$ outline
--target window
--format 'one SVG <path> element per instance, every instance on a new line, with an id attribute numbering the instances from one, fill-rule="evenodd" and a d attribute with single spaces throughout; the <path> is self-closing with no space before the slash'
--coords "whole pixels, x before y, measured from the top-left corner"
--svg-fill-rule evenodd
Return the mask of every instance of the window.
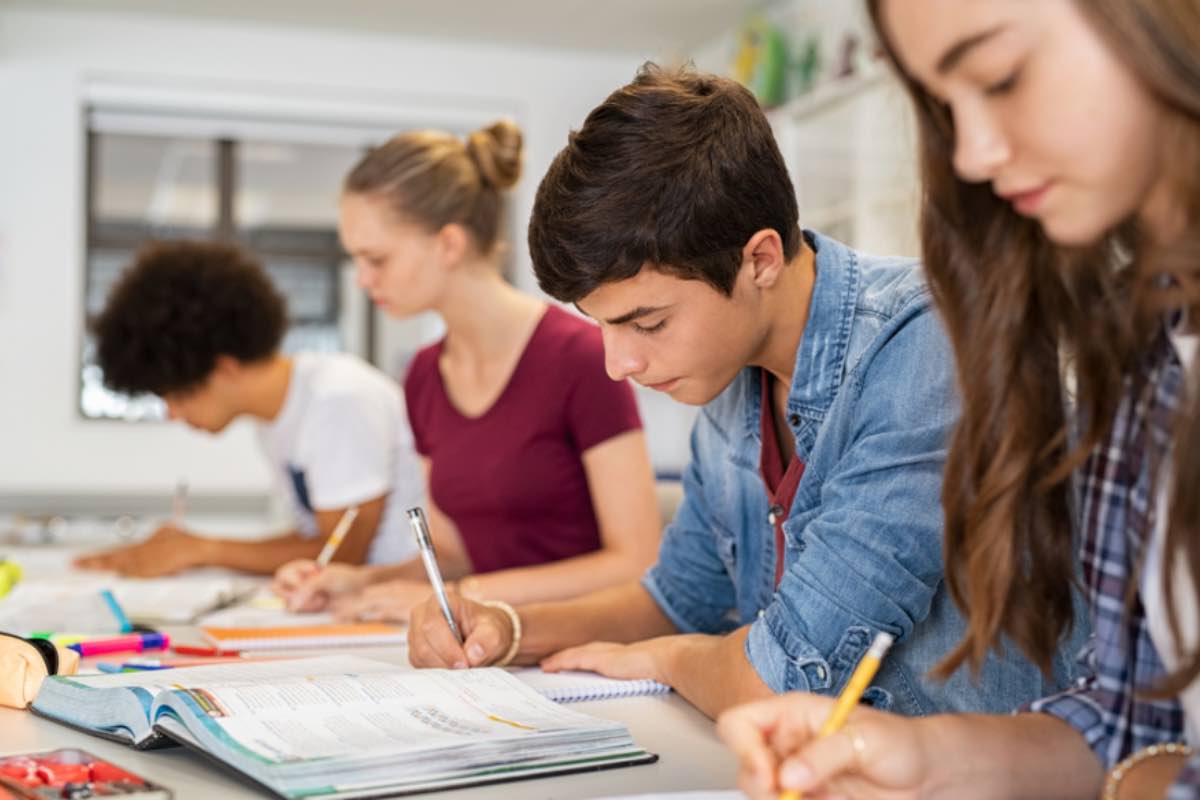
<path id="1" fill-rule="evenodd" d="M 440 323 L 427 314 L 400 324 L 385 319 L 352 285 L 336 235 L 336 202 L 343 176 L 368 148 L 405 129 L 447 130 L 462 135 L 504 116 L 521 116 L 509 103 L 488 107 L 474 99 L 458 104 L 450 98 L 406 98 L 386 92 L 328 92 L 316 87 L 278 88 L 266 94 L 239 84 L 130 82 L 97 78 L 84 84 L 87 128 L 85 316 L 90 318 L 101 310 L 109 290 L 142 243 L 151 238 L 206 238 L 237 242 L 257 255 L 288 300 L 290 319 L 283 350 L 350 350 L 389 371 L 440 332 Z M 126 398 L 105 390 L 85 325 L 81 346 L 79 409 L 86 419 L 162 420 L 165 410 L 156 397 Z M 512 219 L 507 220 L 509 241 L 518 234 Z"/>
<path id="2" fill-rule="evenodd" d="M 231 241 L 247 248 L 259 258 L 289 303 L 289 328 L 283 350 L 343 350 L 341 272 L 343 257 L 336 233 L 336 201 L 341 179 L 363 152 L 362 146 L 277 140 L 254 136 L 197 138 L 159 132 L 145 133 L 111 130 L 93 124 L 88 131 L 87 251 L 85 312 L 89 321 L 102 309 L 109 290 L 142 244 L 151 239 L 189 238 Z M 85 325 L 81 357 L 80 409 L 84 417 L 153 420 L 164 418 L 164 405 L 155 397 L 130 398 L 108 392 L 94 357 L 94 345 Z"/>

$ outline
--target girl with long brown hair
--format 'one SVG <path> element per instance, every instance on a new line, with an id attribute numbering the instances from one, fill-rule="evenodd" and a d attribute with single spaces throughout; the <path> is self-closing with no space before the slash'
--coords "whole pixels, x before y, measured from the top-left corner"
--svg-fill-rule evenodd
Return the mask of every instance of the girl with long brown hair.
<path id="1" fill-rule="evenodd" d="M 1042 664 L 1071 625 L 1073 582 L 1084 586 L 1094 629 L 1075 688 L 1006 717 L 947 715 L 909 721 L 860 708 L 840 734 L 814 740 L 832 701 L 799 694 L 730 711 L 721 732 L 743 759 L 743 785 L 752 795 L 768 796 L 782 786 L 854 797 L 1196 798 L 1200 791 L 1200 658 L 1200 408 L 1194 364 L 1200 286 L 1200 5 L 1194 0 L 975 0 L 868 0 L 877 32 L 916 105 L 924 190 L 921 231 L 928 278 L 954 344 L 964 410 L 951 447 L 944 487 L 946 580 L 969 620 L 968 632 L 939 669 L 975 668 L 1005 633 Z"/>

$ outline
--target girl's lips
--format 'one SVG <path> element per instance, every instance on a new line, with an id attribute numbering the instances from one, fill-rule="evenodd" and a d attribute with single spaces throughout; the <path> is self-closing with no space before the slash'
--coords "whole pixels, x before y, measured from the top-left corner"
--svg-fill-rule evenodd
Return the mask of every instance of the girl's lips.
<path id="1" fill-rule="evenodd" d="M 1052 182 L 1048 182 L 1028 190 L 1004 194 L 1005 199 L 1012 203 L 1014 208 L 1017 212 L 1027 216 L 1035 214 L 1044 201 L 1045 197 L 1052 186 Z"/>

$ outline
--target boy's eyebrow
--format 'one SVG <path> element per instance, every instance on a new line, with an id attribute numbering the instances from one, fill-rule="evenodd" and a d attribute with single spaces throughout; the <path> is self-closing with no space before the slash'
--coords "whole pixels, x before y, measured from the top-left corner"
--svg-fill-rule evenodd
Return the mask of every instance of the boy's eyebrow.
<path id="1" fill-rule="evenodd" d="M 959 41 L 947 50 L 937 62 L 936 68 L 937 74 L 944 74 L 954 69 L 961 60 L 974 48 L 982 44 L 1002 31 L 1006 26 L 1002 24 L 965 38 Z"/>

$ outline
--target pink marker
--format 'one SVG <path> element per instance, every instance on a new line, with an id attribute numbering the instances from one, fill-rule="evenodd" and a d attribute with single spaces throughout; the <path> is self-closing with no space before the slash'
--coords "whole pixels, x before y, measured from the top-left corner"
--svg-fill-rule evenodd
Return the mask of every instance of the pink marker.
<path id="1" fill-rule="evenodd" d="M 123 636 L 100 640 L 85 641 L 67 645 L 84 657 L 114 653 L 137 652 L 154 649 L 166 649 L 169 645 L 169 635 L 160 633 L 136 633 Z"/>

